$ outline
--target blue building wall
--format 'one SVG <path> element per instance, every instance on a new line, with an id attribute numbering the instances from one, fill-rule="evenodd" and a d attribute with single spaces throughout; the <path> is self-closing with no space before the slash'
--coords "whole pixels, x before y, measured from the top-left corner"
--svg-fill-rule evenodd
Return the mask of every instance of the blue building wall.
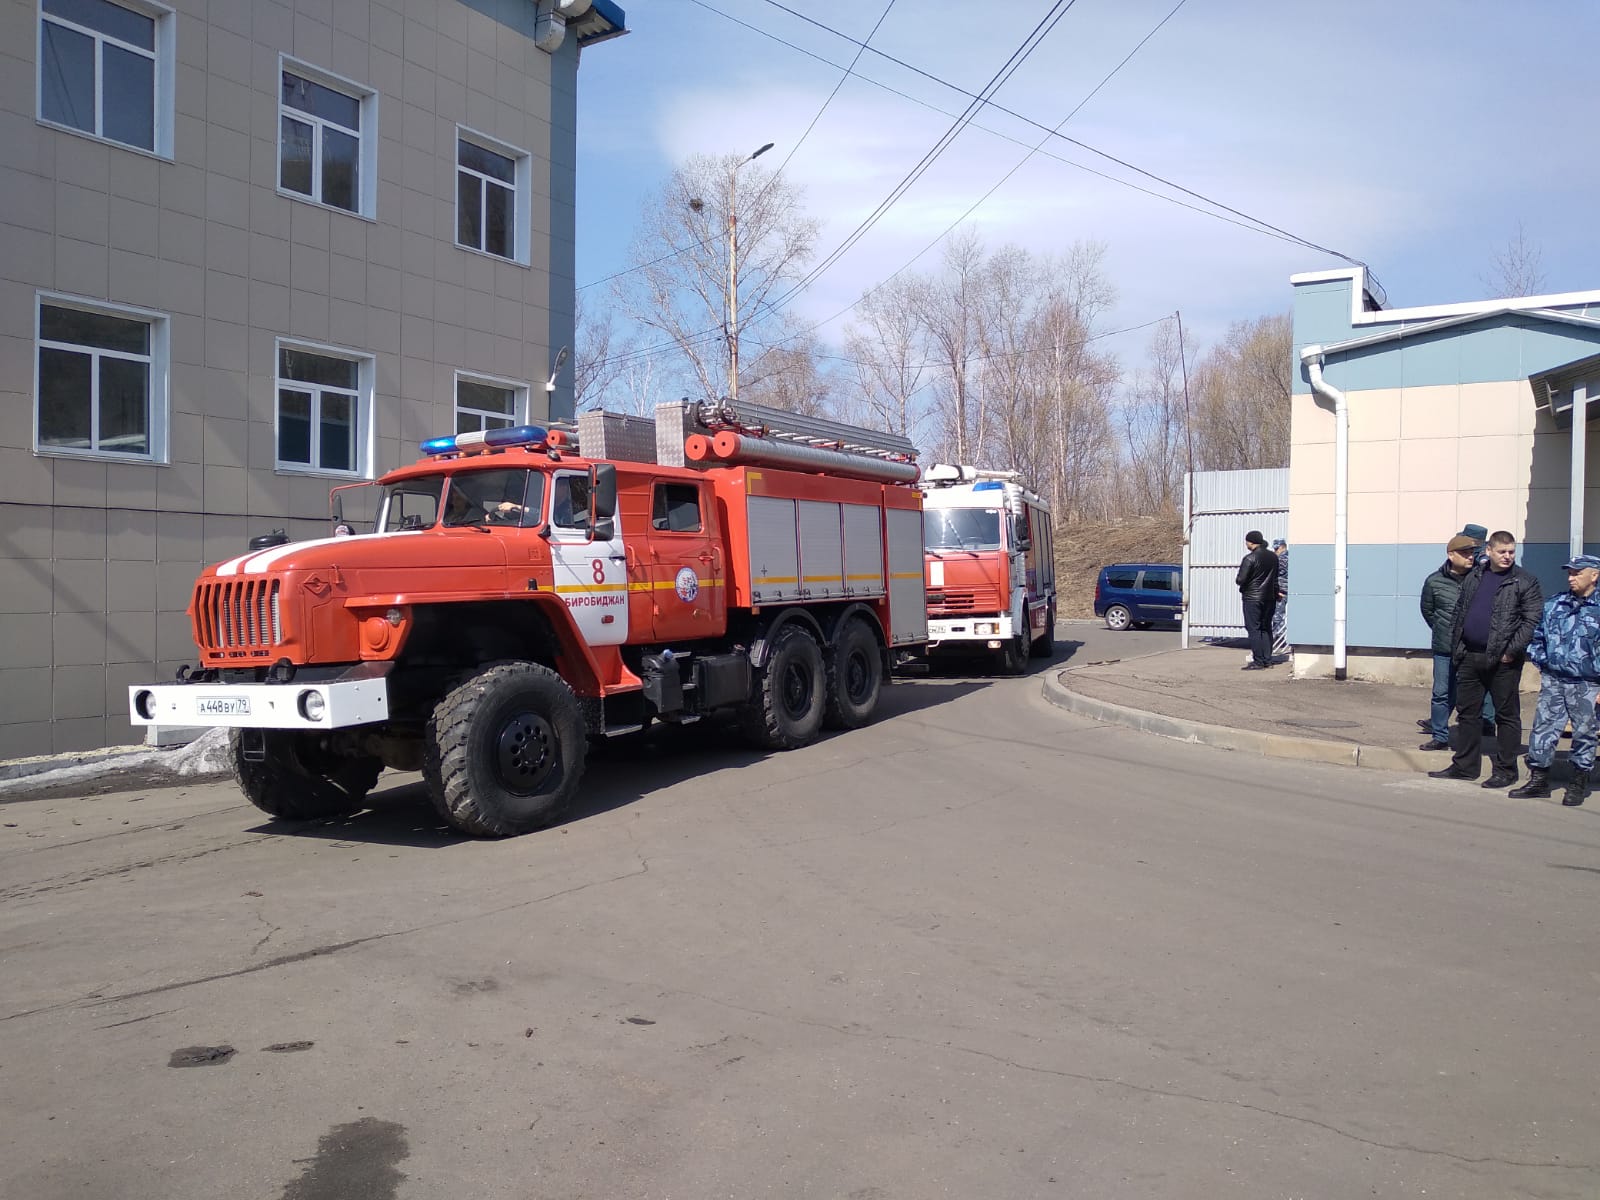
<path id="1" fill-rule="evenodd" d="M 1347 645 L 1357 647 L 1425 650 L 1431 646 L 1431 634 L 1420 615 L 1420 593 L 1425 577 L 1445 562 L 1443 541 L 1437 544 L 1355 545 L 1348 546 L 1349 599 L 1347 609 Z M 1333 546 L 1296 544 L 1292 547 L 1288 635 L 1291 645 L 1330 646 L 1333 639 Z M 1519 546 L 1518 561 L 1539 578 L 1547 598 L 1567 586 L 1563 564 L 1569 557 L 1566 543 L 1532 543 Z M 1600 543 L 1587 543 L 1585 552 L 1600 555 Z"/>

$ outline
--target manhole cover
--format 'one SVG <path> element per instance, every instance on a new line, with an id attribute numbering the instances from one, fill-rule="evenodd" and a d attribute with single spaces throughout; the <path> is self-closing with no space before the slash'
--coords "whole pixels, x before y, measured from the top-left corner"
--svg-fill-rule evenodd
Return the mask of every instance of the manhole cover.
<path id="1" fill-rule="evenodd" d="M 1318 729 L 1339 729 L 1358 728 L 1360 723 L 1352 721 L 1336 720 L 1284 720 L 1279 723 L 1291 726 Z"/>

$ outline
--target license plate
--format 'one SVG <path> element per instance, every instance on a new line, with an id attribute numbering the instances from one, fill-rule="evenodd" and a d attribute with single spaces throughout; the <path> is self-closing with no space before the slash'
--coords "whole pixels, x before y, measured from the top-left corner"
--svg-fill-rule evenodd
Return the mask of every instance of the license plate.
<path id="1" fill-rule="evenodd" d="M 251 714 L 250 701 L 247 697 L 212 696 L 200 698 L 196 701 L 197 716 L 247 716 Z"/>

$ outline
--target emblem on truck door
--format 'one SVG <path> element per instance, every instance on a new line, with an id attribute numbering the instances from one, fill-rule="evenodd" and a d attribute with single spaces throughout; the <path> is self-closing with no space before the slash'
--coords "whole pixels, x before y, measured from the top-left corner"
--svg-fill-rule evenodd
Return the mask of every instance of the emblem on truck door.
<path id="1" fill-rule="evenodd" d="M 692 603 L 696 598 L 700 589 L 700 582 L 696 573 L 691 567 L 685 566 L 677 573 L 675 581 L 675 590 L 680 599 L 687 603 Z"/>

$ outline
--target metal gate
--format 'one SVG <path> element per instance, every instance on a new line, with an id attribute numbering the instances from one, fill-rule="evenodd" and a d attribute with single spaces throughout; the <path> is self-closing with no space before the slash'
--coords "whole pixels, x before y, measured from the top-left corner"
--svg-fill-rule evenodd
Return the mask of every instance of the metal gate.
<path id="1" fill-rule="evenodd" d="M 1245 550 L 1244 535 L 1251 530 L 1261 531 L 1270 546 L 1273 539 L 1287 537 L 1289 473 L 1287 469 L 1199 472 L 1185 475 L 1185 540 L 1183 552 L 1184 594 L 1183 645 L 1187 648 L 1190 638 L 1243 638 L 1245 631 L 1236 574 Z"/>

